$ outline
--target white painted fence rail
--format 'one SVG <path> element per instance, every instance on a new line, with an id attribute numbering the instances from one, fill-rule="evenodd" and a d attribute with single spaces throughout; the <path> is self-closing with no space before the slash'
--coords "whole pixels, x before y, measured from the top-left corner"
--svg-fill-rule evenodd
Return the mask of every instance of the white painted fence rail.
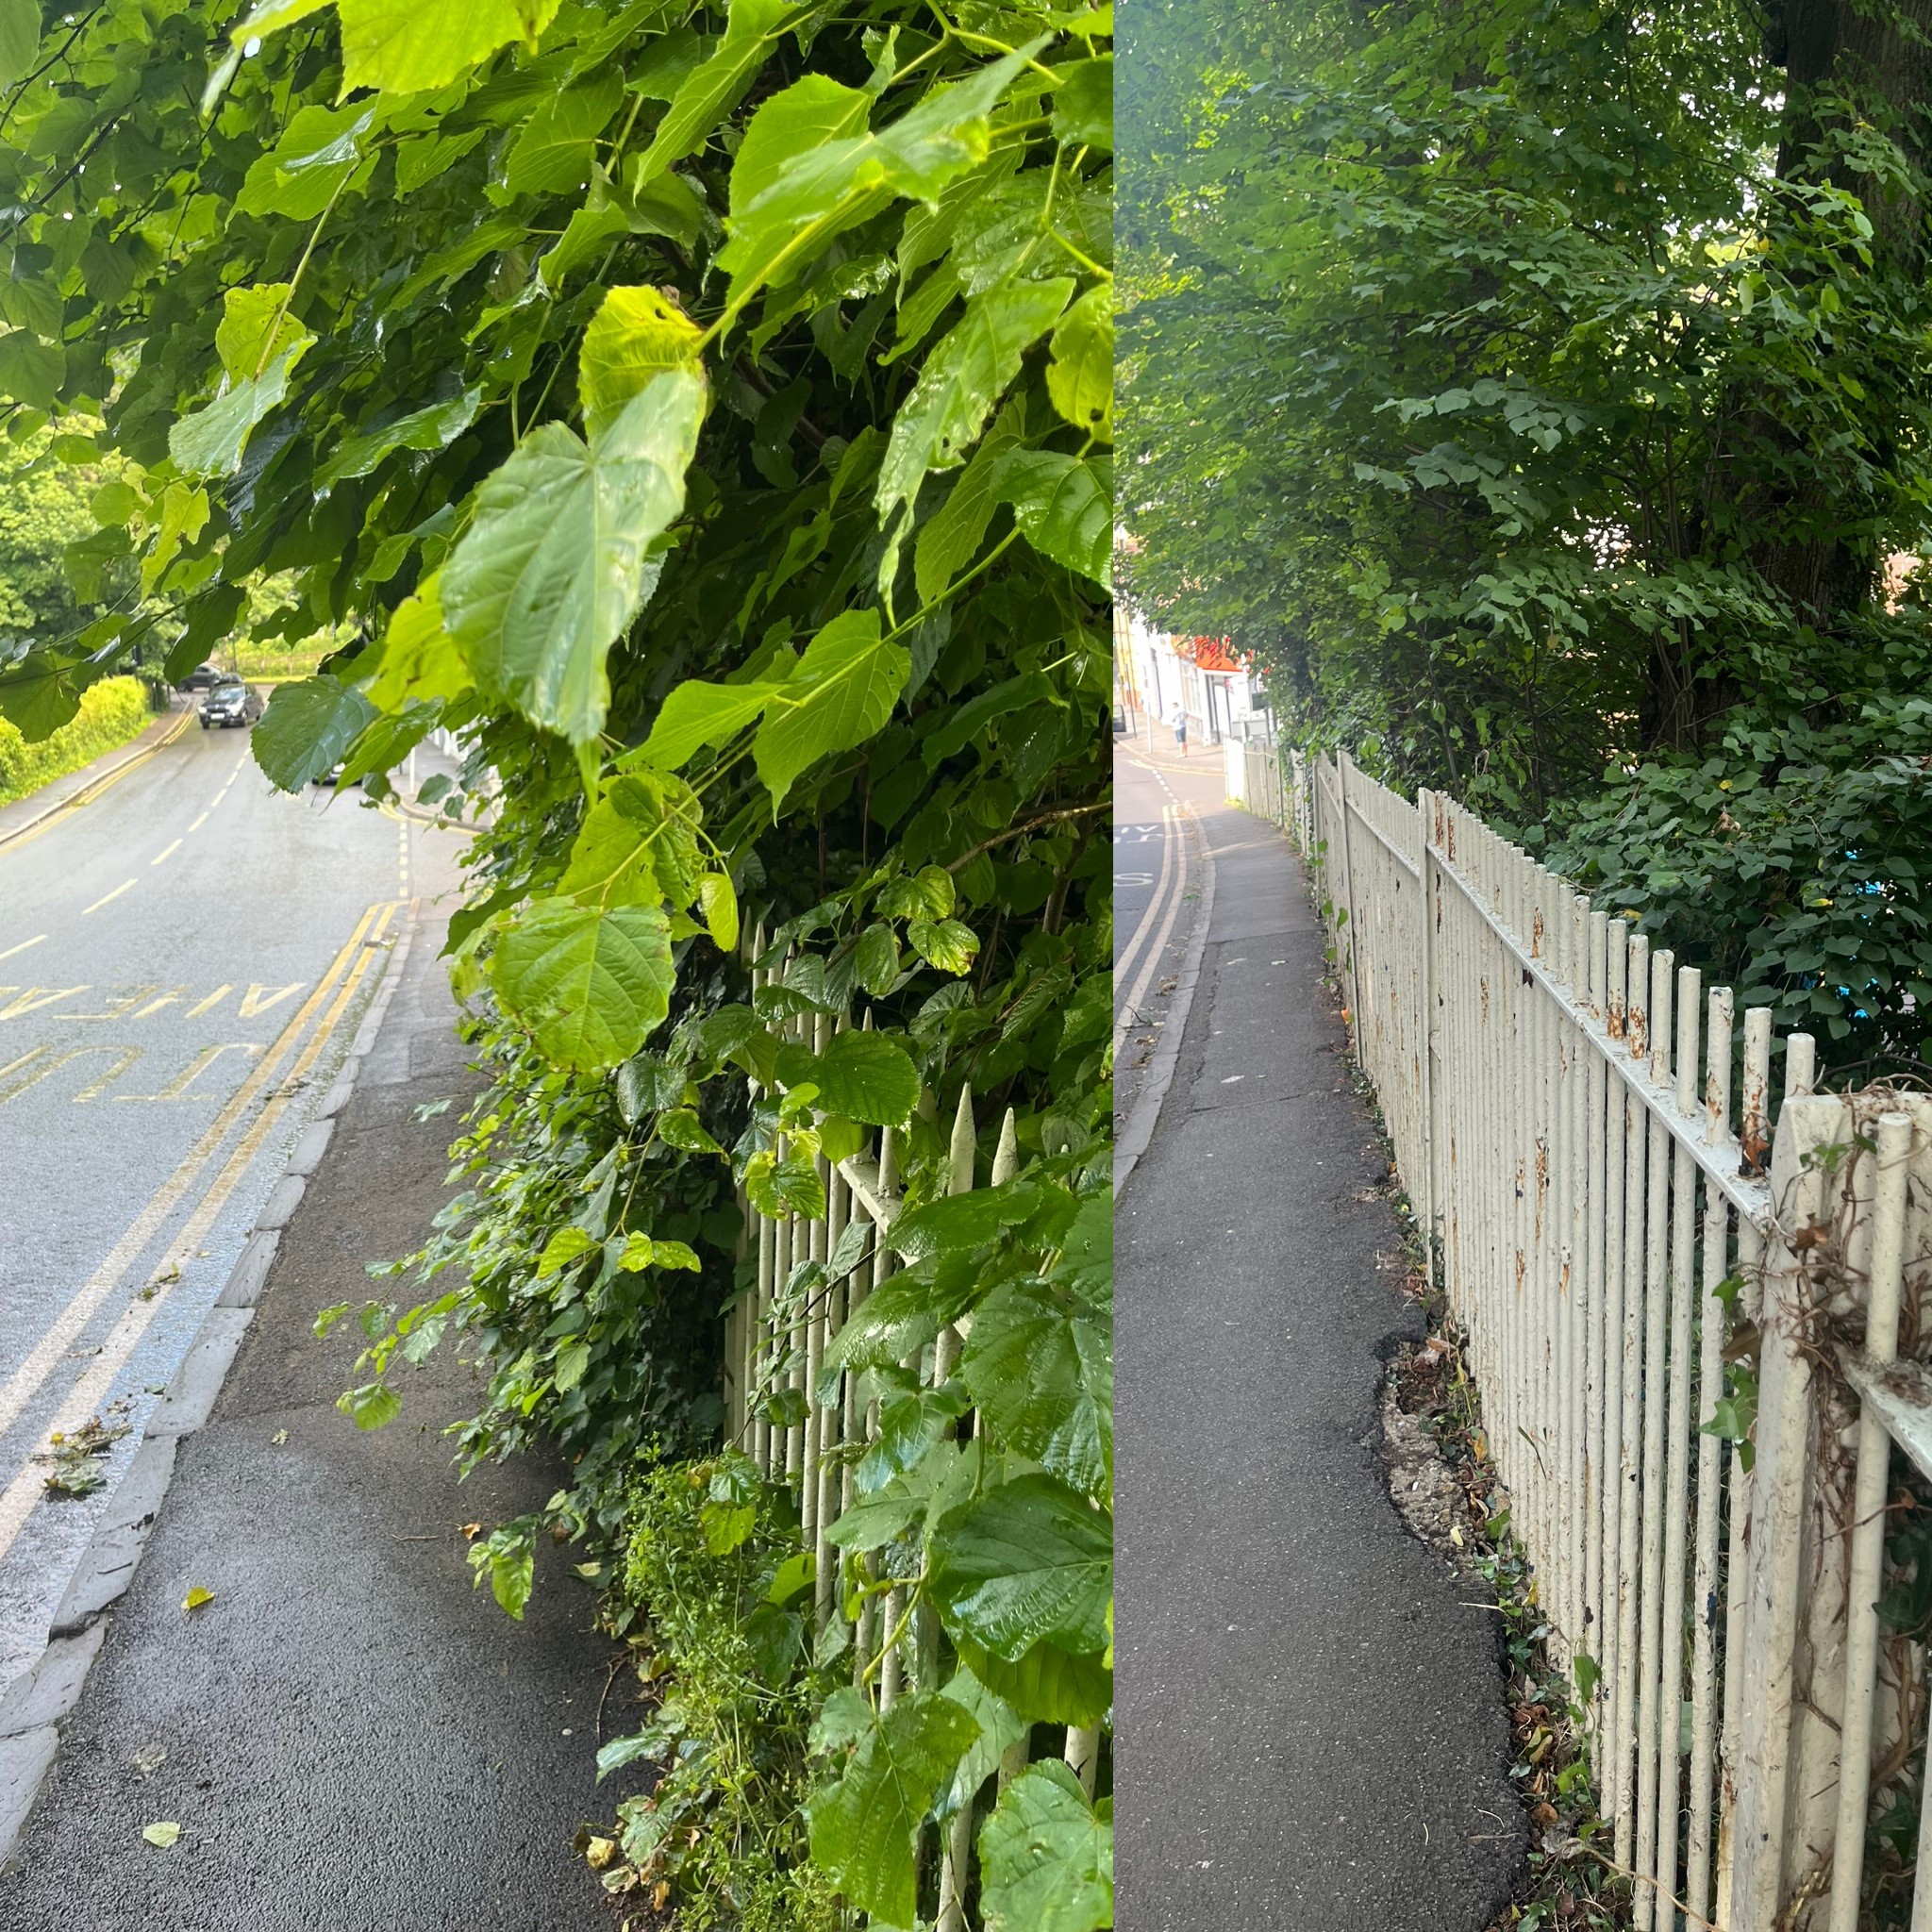
<path id="1" fill-rule="evenodd" d="M 750 1249 L 757 1257 L 755 1292 L 739 1300 L 726 1317 L 724 1392 L 728 1439 L 751 1457 L 766 1478 L 795 1485 L 800 1504 L 802 1546 L 815 1554 L 813 1628 L 821 1633 L 845 1611 L 839 1586 L 840 1553 L 827 1532 L 855 1499 L 854 1457 L 841 1451 L 877 1437 L 878 1403 L 860 1404 L 858 1375 L 842 1375 L 833 1401 L 814 1400 L 826 1352 L 848 1318 L 898 1267 L 885 1236 L 902 1208 L 891 1128 L 877 1130 L 875 1146 L 837 1163 L 817 1159 L 827 1200 L 824 1217 L 768 1217 L 743 1204 Z M 852 1633 L 854 1688 L 867 1690 L 871 1665 L 878 1661 L 875 1697 L 883 1713 L 904 1690 L 938 1690 L 940 1632 L 935 1611 L 923 1602 L 908 1619 L 904 1591 L 865 1597 Z M 967 1932 L 975 1807 L 969 1802 L 954 1814 L 941 1851 L 938 1932 Z M 951 1131 L 949 1193 L 957 1195 L 974 1189 L 976 1135 L 970 1087 L 960 1092 Z M 958 1357 L 969 1316 L 905 1363 L 929 1388 L 945 1382 Z M 1098 1728 L 1068 1727 L 1064 1757 L 1092 1796 L 1100 1747 Z M 999 1187 L 1019 1170 L 1015 1115 L 1007 1109 L 986 1183 Z M 821 1054 L 845 1022 L 822 1013 L 788 1023 L 787 1038 L 803 1041 L 808 1024 L 812 1050 Z M 1000 1786 L 1025 1768 L 1028 1747 L 1023 1740 L 999 1766 Z M 783 978 L 781 968 L 753 969 L 753 989 Z M 762 927 L 750 941 L 754 959 L 766 951 Z M 775 1406 L 800 1419 L 779 1424 L 768 1413 Z M 853 1230 L 870 1226 L 869 1237 L 841 1241 Z M 816 1262 L 824 1278 L 815 1280 L 808 1265 Z"/>
<path id="2" fill-rule="evenodd" d="M 1586 1695 L 1593 1770 L 1616 1862 L 1631 1872 L 1639 1928 L 1716 1924 L 1726 1932 L 1843 1932 L 1873 1923 L 1864 1869 L 1868 1820 L 1922 1784 L 1928 1695 L 1924 1651 L 1881 1623 L 1873 1607 L 1891 1578 L 1887 1516 L 1912 1505 L 1890 1473 L 1893 1443 L 1932 1479 L 1932 1099 L 1884 1089 L 1848 1097 L 1813 1096 L 1814 1041 L 1788 1035 L 1774 1147 L 1770 1009 L 1747 1009 L 1738 1041 L 1731 990 L 1712 988 L 1444 796 L 1405 801 L 1341 758 L 1312 764 L 1251 744 L 1228 747 L 1229 792 L 1291 832 L 1314 863 L 1353 1035 L 1483 1398 L 1487 1438 L 1560 1657 Z M 1705 1424 L 1757 1378 L 1756 1467 Z M 1932 1932 L 1932 1806 L 1918 1874 L 1873 1873 L 1909 1895 L 1912 1932 Z"/>

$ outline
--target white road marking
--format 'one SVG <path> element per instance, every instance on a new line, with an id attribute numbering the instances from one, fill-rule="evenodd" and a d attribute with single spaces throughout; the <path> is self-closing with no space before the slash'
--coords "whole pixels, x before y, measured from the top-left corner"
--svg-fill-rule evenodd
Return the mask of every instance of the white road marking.
<path id="1" fill-rule="evenodd" d="M 181 845 L 182 840 L 178 838 L 173 841 L 150 861 L 151 866 L 158 865 L 172 856 Z"/>
<path id="2" fill-rule="evenodd" d="M 130 878 L 84 909 L 81 916 L 87 916 L 119 896 L 137 883 L 136 879 Z"/>
<path id="3" fill-rule="evenodd" d="M 199 830 L 206 822 L 209 812 L 206 811 L 195 820 L 189 828 L 190 835 Z"/>

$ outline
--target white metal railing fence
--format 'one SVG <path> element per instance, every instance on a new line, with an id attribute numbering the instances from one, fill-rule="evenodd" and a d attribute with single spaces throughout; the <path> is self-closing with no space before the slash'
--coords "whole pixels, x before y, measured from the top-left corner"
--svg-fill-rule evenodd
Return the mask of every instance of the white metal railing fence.
<path id="1" fill-rule="evenodd" d="M 741 1198 L 749 1251 L 756 1253 L 755 1285 L 726 1314 L 724 1391 L 728 1435 L 768 1479 L 791 1484 L 799 1493 L 801 1546 L 814 1557 L 813 1625 L 819 1634 L 845 1614 L 839 1549 L 828 1532 L 854 1502 L 858 1448 L 878 1438 L 879 1403 L 861 1400 L 858 1374 L 845 1374 L 831 1391 L 819 1390 L 826 1354 L 847 1320 L 898 1267 L 887 1235 L 901 1208 L 893 1129 L 882 1128 L 874 1143 L 850 1158 L 816 1161 L 827 1202 L 824 1216 L 765 1216 Z M 902 1690 L 941 1689 L 940 1631 L 931 1606 L 920 1602 L 908 1619 L 905 1589 L 863 1596 L 851 1632 L 854 1685 L 888 1711 Z M 951 1817 L 941 1850 L 938 1932 L 967 1932 L 974 1860 L 974 1803 L 969 1800 Z M 951 1130 L 949 1194 L 969 1193 L 975 1186 L 976 1132 L 970 1087 L 961 1090 Z M 948 1380 L 972 1321 L 968 1315 L 904 1363 L 926 1388 Z M 1098 1727 L 1068 1726 L 1063 1757 L 1092 1796 L 1100 1749 Z M 822 1012 L 786 1022 L 782 1036 L 822 1052 L 848 1021 Z M 1007 1108 L 986 1182 L 1001 1186 L 1019 1171 L 1015 1113 Z M 1002 1788 L 1029 1761 L 1024 1739 L 998 1767 Z M 753 991 L 783 980 L 788 963 L 753 969 Z M 750 941 L 753 960 L 767 951 L 762 926 Z M 920 1105 L 930 1119 L 930 1091 Z"/>
<path id="2" fill-rule="evenodd" d="M 1772 1149 L 1770 1009 L 1747 1009 L 1737 1041 L 1733 1001 L 1446 798 L 1424 791 L 1414 806 L 1362 774 L 1345 757 L 1275 765 L 1273 784 L 1243 757 L 1241 797 L 1294 834 L 1315 863 L 1353 1033 L 1482 1394 L 1487 1437 L 1553 1636 L 1589 1716 L 1593 1767 L 1617 1863 L 1632 1872 L 1639 1928 L 1712 1922 L 1731 1932 L 1857 1927 L 1869 1808 L 1907 1790 L 1923 1758 L 1926 1700 L 1924 1648 L 1880 1641 L 1876 1616 L 1891 1442 L 1932 1476 L 1932 1374 L 1895 1356 L 1932 1353 L 1932 1102 L 1882 1091 L 1847 1099 L 1811 1096 L 1815 1046 L 1802 1032 L 1783 1040 L 1784 1099 Z M 1761 1377 L 1755 1470 L 1715 1431 L 1719 1402 L 1745 1395 Z M 1932 1932 L 1932 1874 L 1912 1905 L 1913 1932 Z"/>

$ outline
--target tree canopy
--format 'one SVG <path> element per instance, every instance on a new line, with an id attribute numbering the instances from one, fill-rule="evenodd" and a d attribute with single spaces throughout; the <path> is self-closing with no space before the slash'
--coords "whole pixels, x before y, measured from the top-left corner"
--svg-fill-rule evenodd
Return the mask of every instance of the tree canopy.
<path id="1" fill-rule="evenodd" d="M 1441 784 L 1530 836 L 1574 834 L 1563 862 L 1646 916 L 1741 877 L 1709 933 L 1712 964 L 1870 1052 L 1912 1046 L 1932 984 L 1913 854 L 1925 848 L 1924 791 L 1896 760 L 1923 755 L 1914 701 L 1932 664 L 1916 579 L 1888 559 L 1916 558 L 1932 532 L 1924 142 L 1927 82 L 1916 13 L 1795 0 L 1767 22 L 1755 5 L 1624 9 L 1574 0 L 1495 0 L 1448 7 L 1406 4 L 1304 8 L 1290 22 L 1243 8 L 1148 9 L 1129 22 L 1122 362 L 1136 597 L 1175 628 L 1229 633 L 1266 662 L 1277 699 L 1318 741 L 1344 741 L 1403 781 Z M 1865 808 L 1825 826 L 1806 800 L 1860 774 Z M 1215 52 L 1207 65 L 1154 51 L 1184 33 Z M 1725 800 L 1748 785 L 1770 817 L 1746 823 Z"/>
<path id="2" fill-rule="evenodd" d="M 1024 1212 L 960 1229 L 894 1288 L 912 1323 L 1028 1293 L 1084 1339 L 1084 1377 L 1050 1348 L 940 1371 L 941 1452 L 966 1457 L 951 1423 L 976 1408 L 970 1491 L 1006 1524 L 1005 1555 L 959 1513 L 910 1511 L 866 1556 L 924 1604 L 971 1557 L 991 1599 L 1024 1598 L 1043 1551 L 1081 1539 L 1074 1609 L 991 1628 L 960 1591 L 921 1639 L 918 1693 L 888 1713 L 853 1695 L 851 1661 L 790 1647 L 746 1708 L 847 1694 L 821 1745 L 808 1872 L 797 1758 L 756 1830 L 723 1832 L 742 1924 L 821 1924 L 831 1894 L 931 1908 L 919 1803 L 902 1833 L 840 1834 L 915 1731 L 929 1798 L 1037 1722 L 1098 1725 L 1109 1702 L 1110 1460 L 1045 1465 L 1029 1455 L 1069 1411 L 1110 1436 L 1110 1282 L 1085 1256 L 1107 1211 L 1110 921 L 1103 742 L 1111 552 L 1111 14 L 1108 8 L 694 0 L 265 0 L 244 14 L 208 0 L 110 0 L 42 24 L 26 0 L 0 0 L 0 408 L 15 441 L 50 429 L 55 462 L 125 461 L 124 486 L 67 558 L 125 566 L 125 589 L 64 632 L 18 641 L 0 662 L 0 712 L 42 737 L 171 616 L 174 675 L 231 632 L 340 641 L 314 676 L 280 685 L 253 738 L 258 763 L 291 791 L 340 762 L 373 790 L 439 724 L 472 747 L 460 781 L 426 795 L 455 817 L 491 802 L 448 945 L 491 1086 L 458 1146 L 470 1185 L 419 1259 L 426 1278 L 460 1259 L 464 1285 L 415 1308 L 365 1308 L 370 1380 L 343 1399 L 364 1426 L 395 1414 L 403 1367 L 459 1330 L 491 1372 L 464 1451 L 481 1457 L 547 1434 L 574 1469 L 544 1520 L 588 1541 L 608 1578 L 644 1525 L 641 1473 L 663 1457 L 717 1450 L 722 1315 L 741 1286 L 741 1211 L 809 1212 L 829 1160 L 890 1123 L 909 1212 L 948 1187 L 948 1121 L 969 1083 L 990 1144 L 1013 1108 Z M 1078 1788 L 1053 1800 L 1069 1868 L 1047 1896 L 1066 1926 L 1100 1924 L 1105 1819 Z M 777 1048 L 789 1022 L 870 1017 L 869 1085 Z M 505 1606 L 521 1609 L 535 1523 L 477 1543 Z M 753 1514 L 797 1557 L 797 1507 L 777 1483 Z M 987 1872 L 980 1904 L 998 1915 L 1040 1874 Z M 612 1888 L 663 1870 L 629 1830 Z M 898 1359 L 858 1365 L 890 1395 Z"/>

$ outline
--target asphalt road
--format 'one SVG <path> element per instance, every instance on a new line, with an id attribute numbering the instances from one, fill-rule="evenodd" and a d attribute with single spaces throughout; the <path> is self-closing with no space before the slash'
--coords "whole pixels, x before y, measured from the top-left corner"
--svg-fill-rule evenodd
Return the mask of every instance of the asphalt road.
<path id="1" fill-rule="evenodd" d="M 1116 1813 L 1119 1924 L 1140 1932 L 1480 1932 L 1509 1895 L 1527 1849 L 1524 1818 L 1511 1781 L 1499 1624 L 1474 1579 L 1458 1578 L 1404 1526 L 1388 1494 L 1378 1401 L 1387 1352 L 1423 1333 L 1419 1310 L 1401 1294 L 1401 1241 L 1371 1119 L 1351 1087 L 1339 1008 L 1322 985 L 1324 942 L 1296 860 L 1277 831 L 1222 801 L 1218 759 L 1159 767 L 1166 791 L 1193 805 L 1215 861 L 1214 891 L 1197 989 L 1184 1016 L 1177 1061 L 1153 1135 L 1117 1201 L 1116 1354 L 1118 1377 Z M 1162 788 L 1124 756 L 1117 760 L 1124 823 L 1147 823 Z M 1194 924 L 1184 899 L 1175 932 Z"/>
<path id="2" fill-rule="evenodd" d="M 1198 828 L 1160 773 L 1142 760 L 1131 745 L 1117 740 L 1114 844 L 1115 931 L 1114 1031 L 1116 1060 L 1114 1112 L 1117 1131 L 1129 1116 L 1158 1048 L 1202 891 L 1205 871 Z"/>
<path id="3" fill-rule="evenodd" d="M 147 1414 L 220 1290 L 289 1148 L 352 1038 L 412 894 L 446 885 L 454 839 L 317 787 L 299 799 L 275 793 L 252 763 L 246 731 L 205 732 L 192 725 L 82 806 L 0 847 L 0 1687 L 32 1658 L 112 1485 L 132 1456 Z M 110 1439 L 105 1454 L 72 1469 L 47 1459 L 55 1433 L 70 1441 L 97 1417 Z M 47 1491 L 49 1474 L 105 1486 L 66 1499 Z"/>

